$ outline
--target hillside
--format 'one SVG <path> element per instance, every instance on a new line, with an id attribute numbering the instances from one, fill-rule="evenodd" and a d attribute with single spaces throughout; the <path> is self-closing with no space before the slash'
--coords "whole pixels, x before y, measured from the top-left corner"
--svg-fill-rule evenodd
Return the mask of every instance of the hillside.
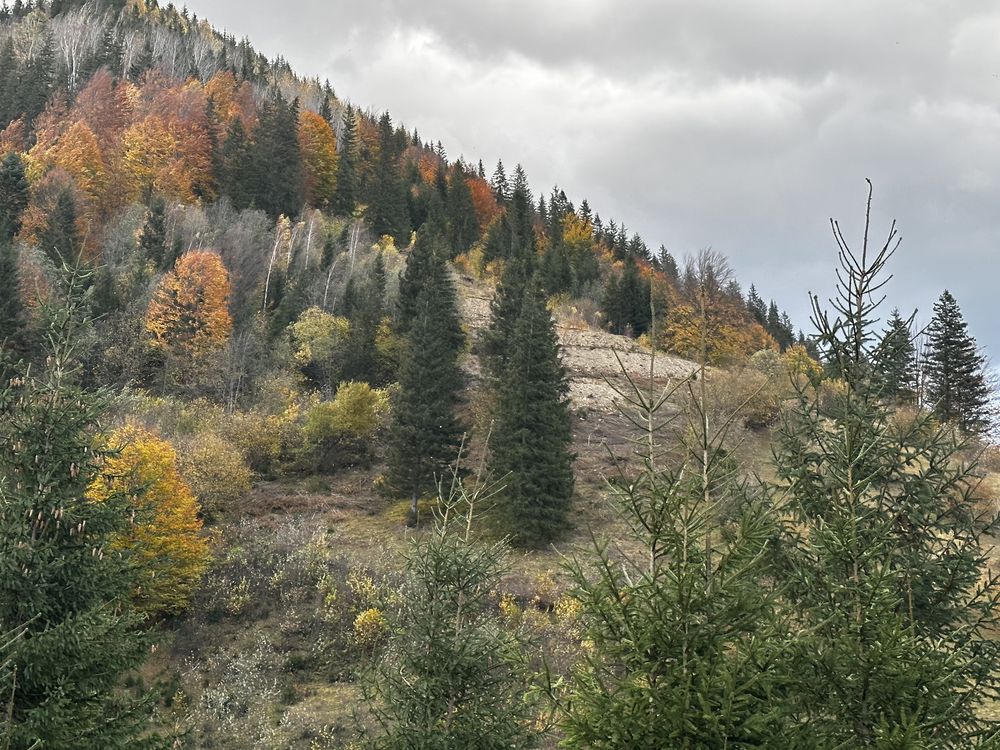
<path id="1" fill-rule="evenodd" d="M 152 731 L 177 748 L 324 748 L 509 747 L 971 747 L 991 730 L 1000 688 L 1000 580 L 992 579 L 1000 459 L 987 438 L 993 417 L 984 361 L 952 295 L 941 296 L 923 342 L 899 312 L 879 308 L 896 241 L 894 224 L 880 253 L 869 241 L 871 192 L 857 253 L 834 223 L 839 285 L 829 310 L 818 299 L 810 338 L 710 248 L 679 260 L 559 189 L 533 190 L 523 169 L 448 158 L 447 148 L 212 27 L 210 22 L 155 0 L 20 1 L 0 11 L 0 688 L 0 748 L 78 750 L 129 747 Z"/>

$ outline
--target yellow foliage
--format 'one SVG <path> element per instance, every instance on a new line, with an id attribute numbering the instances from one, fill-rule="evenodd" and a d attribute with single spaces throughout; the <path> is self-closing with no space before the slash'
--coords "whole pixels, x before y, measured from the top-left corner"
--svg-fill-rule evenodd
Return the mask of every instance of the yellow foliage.
<path id="1" fill-rule="evenodd" d="M 304 439 L 307 443 L 319 444 L 330 438 L 345 436 L 361 438 L 371 437 L 380 426 L 389 406 L 389 398 L 387 392 L 381 389 L 373 389 L 365 382 L 347 382 L 340 386 L 333 400 L 320 403 L 308 412 L 303 430 Z"/>
<path id="2" fill-rule="evenodd" d="M 126 426 L 112 435 L 109 443 L 119 450 L 103 463 L 101 474 L 88 489 L 88 497 L 102 502 L 113 494 L 124 493 L 132 498 L 140 521 L 117 543 L 131 550 L 138 562 L 140 581 L 136 596 L 139 607 L 146 612 L 177 612 L 186 606 L 209 563 L 208 543 L 202 532 L 202 524 L 198 517 L 199 504 L 178 471 L 176 453 L 171 444 L 152 433 L 136 426 Z"/>
<path id="3" fill-rule="evenodd" d="M 186 253 L 177 262 L 174 270 L 163 277 L 148 307 L 145 322 L 146 329 L 152 336 L 152 346 L 194 359 L 221 349 L 230 335 L 232 324 L 228 309 L 229 285 L 228 274 L 218 254 L 208 251 L 200 250 Z"/>
<path id="4" fill-rule="evenodd" d="M 349 321 L 345 318 L 332 315 L 315 306 L 305 310 L 290 327 L 293 342 L 295 347 L 294 358 L 297 365 L 301 367 L 328 362 L 340 344 L 347 340 L 350 329 Z"/>
<path id="5" fill-rule="evenodd" d="M 782 356 L 783 362 L 788 373 L 794 376 L 804 376 L 812 381 L 823 375 L 823 369 L 819 362 L 810 356 L 804 346 L 797 344 L 787 349 Z"/>
<path id="6" fill-rule="evenodd" d="M 384 638 L 388 630 L 388 623 L 383 613 L 378 608 L 370 608 L 359 613 L 354 621 L 354 636 L 358 643 L 364 647 L 369 648 L 373 647 Z"/>
<path id="7" fill-rule="evenodd" d="M 231 506 L 250 491 L 252 474 L 239 451 L 221 436 L 208 432 L 196 436 L 185 442 L 179 461 L 182 473 L 199 499 L 207 515 L 211 517 L 223 509 Z"/>
<path id="8" fill-rule="evenodd" d="M 299 116 L 298 135 L 300 146 L 307 203 L 312 206 L 322 208 L 327 207 L 332 199 L 336 188 L 338 161 L 336 146 L 336 137 L 330 125 L 322 116 L 304 109 Z"/>
<path id="9" fill-rule="evenodd" d="M 159 117 L 150 116 L 130 127 L 123 133 L 121 145 L 121 167 L 127 200 L 138 200 L 148 193 L 160 192 L 182 201 L 192 201 L 194 197 L 191 178 L 184 166 L 177 139 L 167 123 Z"/>
<path id="10" fill-rule="evenodd" d="M 680 304 L 669 310 L 664 338 L 667 349 L 695 361 L 699 361 L 704 345 L 707 364 L 725 364 L 741 360 L 762 349 L 775 348 L 777 344 L 757 323 L 748 324 L 744 312 L 727 304 L 708 310 L 704 316 L 692 305 Z"/>

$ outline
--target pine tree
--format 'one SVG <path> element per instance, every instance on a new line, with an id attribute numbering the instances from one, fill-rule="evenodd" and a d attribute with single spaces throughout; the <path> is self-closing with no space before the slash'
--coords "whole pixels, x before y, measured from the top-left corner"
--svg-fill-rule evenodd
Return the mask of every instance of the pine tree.
<path id="1" fill-rule="evenodd" d="M 21 218 L 29 202 L 29 193 L 30 187 L 27 179 L 24 162 L 19 154 L 15 152 L 10 152 L 0 162 L 0 241 L 12 239 L 21 229 Z"/>
<path id="2" fill-rule="evenodd" d="M 384 368 L 380 366 L 376 340 L 383 317 L 386 278 L 383 258 L 378 254 L 373 262 L 366 279 L 358 284 L 353 278 L 349 279 L 344 295 L 344 312 L 350 323 L 350 329 L 342 357 L 341 380 L 365 382 L 377 387 L 381 385 Z"/>
<path id="3" fill-rule="evenodd" d="M 592 645 L 573 671 L 567 695 L 550 688 L 567 747 L 598 748 L 782 748 L 784 735 L 782 682 L 773 665 L 782 648 L 783 630 L 773 613 L 778 602 L 767 551 L 778 529 L 777 519 L 764 503 L 750 497 L 719 437 L 739 414 L 724 415 L 719 425 L 710 422 L 704 364 L 692 389 L 691 415 L 683 446 L 686 459 L 678 467 L 665 459 L 664 430 L 674 418 L 665 416 L 683 383 L 658 393 L 641 388 L 623 371 L 629 386 L 618 394 L 631 407 L 622 415 L 643 430 L 634 442 L 640 462 L 637 472 L 622 463 L 611 489 L 627 540 L 598 541 L 592 561 L 572 560 L 566 565 L 574 583 L 571 595 L 581 605 L 585 639 Z"/>
<path id="4" fill-rule="evenodd" d="M 876 376 L 882 384 L 883 396 L 891 402 L 912 403 L 916 397 L 917 375 L 917 363 L 915 347 L 909 321 L 902 319 L 898 309 L 893 309 L 888 324 L 874 357 L 874 370 Z"/>
<path id="5" fill-rule="evenodd" d="M 7 352 L 16 355 L 22 352 L 26 343 L 24 313 L 19 286 L 19 276 L 15 249 L 11 241 L 0 237 L 0 364 L 2 364 L 2 353 Z"/>
<path id="6" fill-rule="evenodd" d="M 467 494 L 456 477 L 448 497 L 443 497 L 437 526 L 431 534 L 413 541 L 407 560 L 406 577 L 401 593 L 402 604 L 391 618 L 389 641 L 364 692 L 381 732 L 370 745 L 379 750 L 398 750 L 472 748 L 479 750 L 519 750 L 536 746 L 522 694 L 529 675 L 523 654 L 525 643 L 498 618 L 493 598 L 507 565 L 508 549 L 504 542 L 480 543 L 471 537 L 474 509 L 483 490 Z"/>
<path id="7" fill-rule="evenodd" d="M 406 199 L 399 167 L 399 155 L 397 151 L 392 123 L 388 113 L 384 113 L 379 122 L 379 152 L 372 183 L 368 211 L 368 219 L 373 231 L 376 236 L 388 235 L 394 238 L 397 245 L 402 246 L 409 244 L 409 228 L 406 213 Z"/>
<path id="8" fill-rule="evenodd" d="M 798 406 L 781 429 L 776 455 L 774 496 L 787 498 L 781 510 L 790 520 L 779 546 L 785 566 L 786 596 L 797 627 L 789 647 L 788 739 L 792 747 L 910 748 L 994 747 L 988 737 L 1000 727 L 980 710 L 997 692 L 1000 646 L 993 637 L 1000 598 L 996 575 L 987 570 L 988 554 L 983 536 L 993 525 L 977 508 L 973 468 L 963 465 L 951 431 L 926 414 L 906 424 L 895 424 L 870 365 L 879 343 L 873 329 L 884 267 L 898 245 L 894 224 L 880 250 L 868 248 L 871 195 L 869 191 L 863 246 L 857 253 L 849 248 L 836 222 L 831 222 L 840 251 L 839 283 L 833 317 L 811 298 L 821 344 L 842 375 L 844 390 L 828 399 L 810 384 L 798 384 Z"/>
<path id="9" fill-rule="evenodd" d="M 115 547 L 115 538 L 130 524 L 131 502 L 123 493 L 112 493 L 104 502 L 93 502 L 85 496 L 89 486 L 100 479 L 101 452 L 94 449 L 96 428 L 110 401 L 107 392 L 89 393 L 78 385 L 74 350 L 81 331 L 80 277 L 70 279 L 67 307 L 50 312 L 45 371 L 5 381 L 0 388 L 0 465 L 0 557 L 0 633 L 24 628 L 24 637 L 13 645 L 12 659 L 17 688 L 4 697 L 5 744 L 16 749 L 40 746 L 53 750 L 101 750 L 150 747 L 160 744 L 148 734 L 149 705 L 120 690 L 123 675 L 141 665 L 149 646 L 130 603 L 134 577 L 124 551 Z"/>
<path id="10" fill-rule="evenodd" d="M 479 239 L 479 226 L 471 193 L 461 163 L 453 168 L 447 198 L 449 239 L 453 256 L 467 251 Z"/>
<path id="11" fill-rule="evenodd" d="M 165 269 L 165 259 L 167 254 L 166 217 L 166 201 L 160 196 L 154 196 L 150 202 L 147 218 L 139 237 L 139 247 L 144 257 L 154 264 L 159 269 Z"/>
<path id="12" fill-rule="evenodd" d="M 574 484 L 572 465 L 574 456 L 571 451 L 572 433 L 568 380 L 561 362 L 560 349 L 546 300 L 536 280 L 528 284 L 513 333 L 508 359 L 500 377 L 494 413 L 495 429 L 491 440 L 490 472 L 503 487 L 499 494 L 498 507 L 499 521 L 514 543 L 524 547 L 536 547 L 552 541 L 568 524 L 568 511 Z"/>
<path id="13" fill-rule="evenodd" d="M 304 186 L 298 135 L 298 99 L 288 104 L 279 92 L 273 92 L 260 108 L 258 124 L 254 131 L 253 143 L 250 150 L 252 167 L 250 190 L 254 205 L 263 210 L 274 220 L 280 215 L 296 216 L 302 208 L 304 199 Z"/>
<path id="14" fill-rule="evenodd" d="M 636 262 L 632 256 L 626 256 L 623 271 L 620 278 L 610 277 L 606 287 L 603 307 L 611 331 L 620 335 L 630 331 L 633 336 L 640 336 L 648 330 L 650 323 L 650 283 L 641 277 Z"/>
<path id="15" fill-rule="evenodd" d="M 58 267 L 75 261 L 80 250 L 80 245 L 76 221 L 76 204 L 71 188 L 64 188 L 59 194 L 55 205 L 47 218 L 47 222 L 39 237 L 39 247 L 51 257 Z"/>
<path id="16" fill-rule="evenodd" d="M 932 320 L 927 330 L 928 346 L 925 368 L 927 383 L 927 398 L 936 413 L 942 420 L 954 422 L 963 432 L 974 435 L 986 432 L 990 425 L 990 391 L 984 373 L 985 359 L 978 351 L 975 338 L 971 336 L 958 304 L 946 289 L 934 306 Z"/>
<path id="17" fill-rule="evenodd" d="M 412 519 L 416 522 L 417 502 L 422 494 L 434 489 L 456 457 L 464 430 L 456 411 L 461 398 L 463 379 L 459 363 L 459 354 L 464 341 L 458 312 L 456 293 L 444 259 L 444 247 L 439 239 L 418 236 L 416 245 L 430 246 L 430 251 L 419 258 L 420 265 L 411 268 L 408 262 L 406 281 L 416 291 L 406 328 L 405 352 L 399 375 L 399 387 L 393 405 L 393 422 L 390 430 L 388 456 L 390 484 L 410 498 Z"/>
<path id="18" fill-rule="evenodd" d="M 354 210 L 357 199 L 358 187 L 357 156 L 356 115 L 352 106 L 348 105 L 344 112 L 341 139 L 338 151 L 339 159 L 336 189 L 333 202 L 333 208 L 338 212 L 344 214 L 351 214 Z"/>

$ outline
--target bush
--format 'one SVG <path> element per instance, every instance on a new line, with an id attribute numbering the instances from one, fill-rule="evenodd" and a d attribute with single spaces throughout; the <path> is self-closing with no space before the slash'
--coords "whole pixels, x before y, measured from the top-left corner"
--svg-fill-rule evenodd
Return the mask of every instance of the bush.
<path id="1" fill-rule="evenodd" d="M 211 519 L 231 508 L 251 490 L 252 474 L 239 450 L 221 436 L 210 432 L 196 435 L 184 441 L 183 448 L 179 453 L 179 462 L 182 474 L 200 501 L 205 517 Z"/>
<path id="2" fill-rule="evenodd" d="M 301 454 L 306 470 L 333 469 L 356 463 L 363 463 L 370 459 L 372 439 L 385 419 L 389 401 L 387 391 L 371 388 L 367 383 L 349 382 L 339 386 L 335 399 L 317 404 L 307 413 L 302 432 L 303 442 Z"/>

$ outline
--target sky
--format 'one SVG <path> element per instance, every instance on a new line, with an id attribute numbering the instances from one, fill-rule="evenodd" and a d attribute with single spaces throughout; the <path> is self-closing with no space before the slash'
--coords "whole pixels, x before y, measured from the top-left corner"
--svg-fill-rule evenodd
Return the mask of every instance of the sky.
<path id="1" fill-rule="evenodd" d="M 557 184 L 577 206 L 584 197 L 599 214 L 639 232 L 652 249 L 663 243 L 678 259 L 707 246 L 726 254 L 745 289 L 753 282 L 765 299 L 773 297 L 808 334 L 809 291 L 830 295 L 837 255 L 828 220 L 835 217 L 852 246 L 860 248 L 868 177 L 874 185 L 871 245 L 881 244 L 894 218 L 903 241 L 892 263 L 887 303 L 927 323 L 934 302 L 945 287 L 958 299 L 974 336 L 995 362 L 1000 360 L 995 287 L 1000 260 L 1000 8 L 995 2 L 939 0 L 753 0 L 748 2 L 649 0 L 283 0 L 188 0 L 189 9 L 271 56 L 282 54 L 300 74 L 328 78 L 339 96 L 374 112 L 385 110 L 424 139 L 442 142 L 450 158 L 483 161 L 489 174 L 500 157 L 509 171 L 520 161 L 536 194 Z"/>

